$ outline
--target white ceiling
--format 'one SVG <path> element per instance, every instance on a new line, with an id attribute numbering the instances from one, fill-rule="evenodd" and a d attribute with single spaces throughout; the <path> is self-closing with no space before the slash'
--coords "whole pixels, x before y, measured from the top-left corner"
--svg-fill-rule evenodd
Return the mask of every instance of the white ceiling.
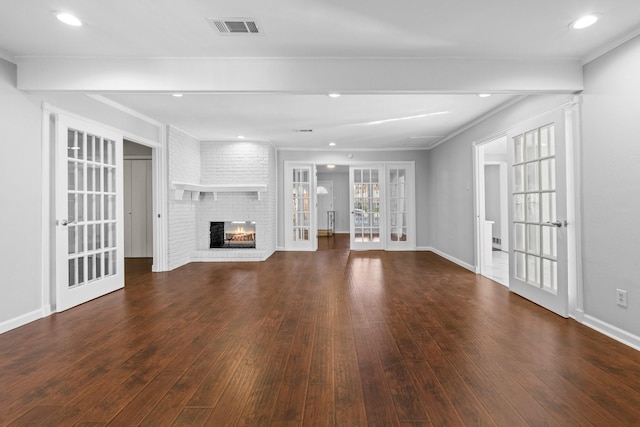
<path id="1" fill-rule="evenodd" d="M 547 59 L 589 58 L 640 29 L 640 0 L 521 0 L 405 0 L 401 3 L 378 0 L 279 0 L 275 2 L 260 0 L 180 0 L 115 0 L 105 1 L 67 0 L 7 0 L 0 16 L 0 56 L 11 59 L 34 56 L 50 57 L 165 58 L 281 57 L 294 58 L 469 58 Z M 191 93 L 179 98 L 153 93 L 109 93 L 104 96 L 161 122 L 173 124 L 203 140 L 232 140 L 242 133 L 248 140 L 269 141 L 282 148 L 321 149 L 334 140 L 338 149 L 361 149 L 426 147 L 512 99 L 511 94 L 495 94 L 489 98 L 479 98 L 474 94 L 348 94 L 336 99 L 319 94 L 231 94 Z M 251 18 L 257 20 L 262 34 L 255 36 L 221 36 L 207 23 L 206 18 Z M 601 18 L 597 25 L 581 31 L 571 30 L 568 23 L 581 15 L 596 12 Z M 66 27 L 52 16 L 53 10 L 75 12 L 86 24 L 80 28 Z M 314 129 L 311 133 L 296 133 L 293 129 Z"/>

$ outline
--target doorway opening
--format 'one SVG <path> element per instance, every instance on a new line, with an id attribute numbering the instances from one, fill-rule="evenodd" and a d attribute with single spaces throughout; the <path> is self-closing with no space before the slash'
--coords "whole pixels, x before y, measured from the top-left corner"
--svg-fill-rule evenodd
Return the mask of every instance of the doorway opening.
<path id="1" fill-rule="evenodd" d="M 509 283 L 509 237 L 508 214 L 507 148 L 506 136 L 489 141 L 477 147 L 476 169 L 477 173 L 477 237 L 477 267 L 480 274 L 508 287 Z"/>
<path id="2" fill-rule="evenodd" d="M 349 249 L 349 222 L 350 214 L 349 191 L 349 165 L 317 164 L 317 207 L 318 229 L 318 250 Z"/>

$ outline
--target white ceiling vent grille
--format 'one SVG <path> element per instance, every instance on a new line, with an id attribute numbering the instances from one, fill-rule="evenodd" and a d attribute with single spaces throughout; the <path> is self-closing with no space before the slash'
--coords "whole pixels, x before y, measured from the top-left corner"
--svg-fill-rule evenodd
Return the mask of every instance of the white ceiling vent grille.
<path id="1" fill-rule="evenodd" d="M 219 34 L 224 35 L 256 35 L 261 34 L 256 20 L 248 18 L 208 18 L 207 20 L 212 27 L 218 30 Z"/>

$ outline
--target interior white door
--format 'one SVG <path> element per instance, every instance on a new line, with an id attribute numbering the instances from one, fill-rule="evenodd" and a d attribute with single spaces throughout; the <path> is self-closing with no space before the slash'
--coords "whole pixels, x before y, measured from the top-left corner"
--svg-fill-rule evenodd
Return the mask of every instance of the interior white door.
<path id="1" fill-rule="evenodd" d="M 384 249 L 385 236 L 384 231 L 384 182 L 385 170 L 384 165 L 376 164 L 351 166 L 349 174 L 350 178 L 350 195 L 351 207 L 350 230 L 350 245 L 352 250 L 367 250 Z"/>
<path id="2" fill-rule="evenodd" d="M 56 141 L 56 257 L 56 311 L 62 311 L 118 289 L 124 287 L 123 214 L 122 137 L 109 129 L 66 116 L 59 116 Z"/>
<path id="3" fill-rule="evenodd" d="M 509 288 L 514 292 L 564 317 L 568 317 L 567 233 L 566 224 L 567 213 L 565 137 L 564 112 L 560 111 L 533 120 L 508 132 L 509 157 L 509 194 L 510 198 L 509 221 L 511 225 L 509 258 L 510 266 Z"/>
<path id="4" fill-rule="evenodd" d="M 151 159 L 124 159 L 124 229 L 124 256 L 133 258 L 152 257 L 153 244 L 152 239 L 152 192 Z"/>
<path id="5" fill-rule="evenodd" d="M 412 162 L 386 163 L 386 186 L 388 198 L 387 201 L 387 228 L 388 232 L 386 249 L 391 250 L 415 250 L 416 233 L 415 228 L 415 164 Z"/>
<path id="6" fill-rule="evenodd" d="M 285 180 L 284 197 L 289 200 L 285 202 L 285 250 L 312 251 L 317 249 L 316 223 L 315 182 L 315 164 L 305 164 L 291 163 L 285 162 Z"/>

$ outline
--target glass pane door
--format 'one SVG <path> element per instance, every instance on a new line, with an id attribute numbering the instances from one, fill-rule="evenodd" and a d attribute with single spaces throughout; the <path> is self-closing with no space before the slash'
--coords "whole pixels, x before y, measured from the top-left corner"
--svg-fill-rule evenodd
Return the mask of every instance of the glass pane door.
<path id="1" fill-rule="evenodd" d="M 386 168 L 387 172 L 387 183 L 388 195 L 387 204 L 388 208 L 387 213 L 387 249 L 394 250 L 415 250 L 415 240 L 414 191 L 414 164 L 408 162 L 387 164 Z"/>
<path id="2" fill-rule="evenodd" d="M 57 286 L 57 310 L 61 311 L 112 291 L 124 285 L 123 277 L 122 226 L 122 142 L 121 138 L 95 126 L 62 117 L 57 141 L 58 147 L 58 171 L 56 187 L 57 211 L 57 263 L 58 267 Z"/>
<path id="3" fill-rule="evenodd" d="M 315 167 L 311 164 L 290 164 L 285 162 L 285 197 L 287 201 L 285 205 L 285 221 L 284 225 L 285 235 L 285 249 L 290 250 L 314 250 L 317 246 L 315 223 L 316 206 L 315 201 Z"/>
<path id="4" fill-rule="evenodd" d="M 564 123 L 562 114 L 558 112 L 549 117 L 537 119 L 509 133 L 510 153 L 509 172 L 510 176 L 509 191 L 511 199 L 510 214 L 510 222 L 512 229 L 512 236 L 510 256 L 510 289 L 544 307 L 564 316 L 568 313 L 566 218 L 566 170 L 564 152 Z"/>
<path id="5" fill-rule="evenodd" d="M 350 170 L 351 216 L 351 249 L 380 249 L 384 248 L 382 235 L 383 225 L 383 211 L 381 202 L 383 198 L 382 191 L 382 184 L 384 168 L 380 166 L 358 167 L 351 166 Z"/>

